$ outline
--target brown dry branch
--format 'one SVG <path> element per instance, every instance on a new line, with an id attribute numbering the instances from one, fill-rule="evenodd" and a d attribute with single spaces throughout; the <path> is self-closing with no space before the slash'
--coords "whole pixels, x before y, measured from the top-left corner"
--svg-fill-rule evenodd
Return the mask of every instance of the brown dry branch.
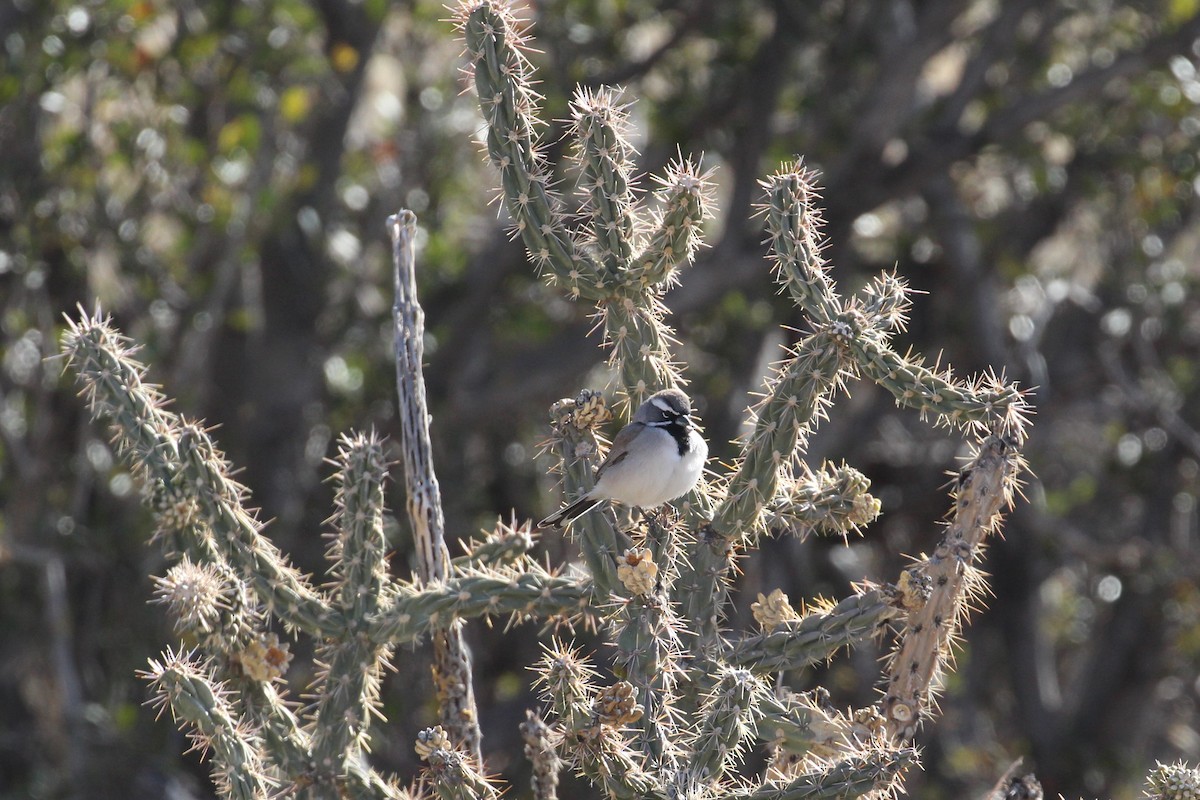
<path id="1" fill-rule="evenodd" d="M 901 603 L 909 610 L 898 647 L 890 659 L 882 708 L 887 720 L 887 732 L 897 740 L 912 739 L 922 715 L 927 713 L 935 683 L 951 654 L 951 648 L 971 603 L 986 588 L 982 575 L 973 565 L 980 554 L 987 535 L 999 531 L 1002 510 L 1012 506 L 1017 474 L 1024 465 L 1015 436 L 1003 433 L 986 436 L 971 461 L 959 471 L 955 484 L 953 518 L 932 555 L 905 571 L 898 585 Z"/>
<path id="2" fill-rule="evenodd" d="M 416 295 L 414 238 L 416 230 L 416 217 L 411 211 L 403 210 L 388 219 L 393 243 L 395 297 L 394 301 L 395 349 L 398 401 L 403 433 L 403 457 L 408 513 L 412 525 L 417 555 L 417 572 L 421 582 L 442 584 L 449 575 L 450 558 L 444 537 L 444 521 L 440 489 L 433 465 L 428 410 L 422 366 L 424 327 L 424 314 Z M 461 620 L 433 631 L 434 662 L 433 671 L 441 719 L 454 740 L 462 744 L 478 763 L 482 763 L 480 729 L 472 682 L 471 656 L 463 636 Z"/>

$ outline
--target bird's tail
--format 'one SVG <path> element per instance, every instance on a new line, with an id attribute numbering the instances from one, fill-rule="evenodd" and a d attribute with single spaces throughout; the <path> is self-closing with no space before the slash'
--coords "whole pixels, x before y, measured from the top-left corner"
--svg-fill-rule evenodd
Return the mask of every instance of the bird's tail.
<path id="1" fill-rule="evenodd" d="M 584 496 L 538 523 L 539 528 L 555 527 L 568 525 L 575 520 L 592 509 L 601 502 L 601 499 Z"/>

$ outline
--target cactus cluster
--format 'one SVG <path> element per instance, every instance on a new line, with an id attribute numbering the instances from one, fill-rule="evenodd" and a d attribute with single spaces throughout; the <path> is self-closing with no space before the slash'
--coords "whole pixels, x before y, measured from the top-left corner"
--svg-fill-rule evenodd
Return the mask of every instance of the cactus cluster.
<path id="1" fill-rule="evenodd" d="M 454 559 L 446 548 L 420 369 L 423 317 L 415 293 L 412 244 L 415 219 L 406 211 L 391 220 L 396 265 L 396 343 L 408 511 L 417 537 L 418 573 L 408 580 L 389 575 L 385 561 L 383 483 L 389 473 L 382 442 L 373 434 L 346 435 L 339 443 L 328 584 L 313 585 L 270 543 L 206 428 L 169 411 L 126 341 L 99 312 L 73 320 L 62 347 L 94 413 L 110 423 L 116 447 L 141 477 L 160 527 L 156 539 L 175 563 L 156 589 L 188 649 L 167 653 L 146 671 L 158 700 L 207 752 L 222 796 L 403 797 L 430 791 L 444 798 L 492 798 L 500 793 L 481 762 L 469 658 L 461 637 L 462 620 L 500 616 L 594 626 L 614 644 L 611 673 L 601 673 L 570 641 L 552 640 L 535 668 L 543 702 L 520 726 L 538 800 L 556 798 L 560 771 L 570 767 L 611 798 L 825 798 L 887 795 L 917 758 L 911 743 L 970 601 L 984 583 L 973 564 L 1017 487 L 1028 407 L 1020 389 L 994 374 L 966 381 L 894 348 L 892 338 L 904 328 L 910 292 L 895 275 L 881 274 L 853 297 L 840 296 L 825 262 L 815 175 L 796 161 L 765 180 L 763 206 L 776 279 L 810 326 L 768 378 L 735 462 L 665 512 L 632 520 L 596 509 L 571 526 L 583 563 L 556 572 L 538 564 L 530 524 L 504 521 Z M 506 208 L 535 268 L 572 298 L 594 303 L 617 384 L 619 417 L 657 390 L 685 382 L 664 319 L 664 293 L 694 256 L 711 203 L 708 176 L 683 157 L 669 168 L 648 208 L 636 202 L 624 107 L 612 89 L 580 91 L 571 106 L 581 192 L 574 212 L 552 189 L 554 174 L 541 149 L 526 29 L 503 0 L 465 0 L 456 13 L 487 130 L 486 152 L 499 172 Z M 733 633 L 723 627 L 736 560 L 764 535 L 851 534 L 870 524 L 880 511 L 863 474 L 843 464 L 806 464 L 806 440 L 849 382 L 863 377 L 885 387 L 902 406 L 962 432 L 976 448 L 954 484 L 951 518 L 937 545 L 890 583 L 862 585 L 842 601 L 793 602 L 777 587 L 752 604 L 758 630 Z M 441 724 L 415 734 L 416 750 L 427 766 L 419 788 L 409 791 L 371 768 L 366 758 L 381 676 L 394 648 L 429 635 L 433 642 Z M 825 661 L 842 648 L 890 634 L 896 638 L 876 706 L 839 711 L 821 689 L 797 695 L 779 683 L 778 674 Z M 550 451 L 569 497 L 587 491 L 606 444 L 599 430 L 614 416 L 601 393 L 587 390 L 552 407 Z M 273 628 L 315 637 L 321 667 L 301 706 L 284 702 L 277 688 L 292 656 Z M 1195 777 L 1181 767 L 1162 767 L 1151 781 L 1155 797 L 1189 796 Z M 760 745 L 769 756 L 762 774 L 747 774 L 743 757 Z"/>
<path id="2" fill-rule="evenodd" d="M 532 542 L 529 526 L 498 523 L 489 536 L 452 561 L 444 581 L 398 580 L 388 575 L 385 558 L 383 487 L 388 465 L 381 440 L 372 433 L 343 436 L 336 460 L 337 509 L 331 520 L 329 582 L 320 588 L 299 573 L 261 532 L 262 525 L 245 506 L 246 490 L 230 478 L 230 468 L 205 428 L 168 410 L 163 395 L 147 381 L 130 344 L 103 316 L 81 312 L 64 337 L 63 349 L 94 413 L 110 422 L 114 446 L 139 475 L 159 525 L 156 538 L 175 565 L 157 584 L 156 596 L 171 614 L 186 648 L 151 662 L 147 673 L 158 699 L 210 757 L 214 779 L 224 797 L 263 798 L 282 791 L 302 797 L 398 798 L 409 793 L 367 766 L 365 758 L 381 675 L 393 648 L 440 632 L 461 618 L 499 616 L 576 619 L 590 615 L 588 582 L 552 574 L 527 555 Z M 278 687 L 291 658 L 288 646 L 269 628 L 272 620 L 289 632 L 308 634 L 318 642 L 319 671 L 300 707 L 284 701 Z M 461 773 L 442 764 L 448 780 Z"/>
<path id="3" fill-rule="evenodd" d="M 1021 391 L 994 374 L 966 381 L 893 348 L 891 338 L 903 328 L 909 303 L 908 289 L 895 275 L 881 274 L 853 298 L 839 296 L 825 261 L 815 175 L 797 160 L 763 181 L 765 215 L 777 281 L 808 319 L 810 330 L 787 354 L 768 381 L 735 465 L 681 502 L 678 519 L 627 526 L 594 511 L 572 528 L 593 578 L 597 600 L 611 605 L 606 624 L 617 648 L 614 671 L 634 688 L 644 711 L 632 726 L 630 742 L 656 793 L 737 794 L 730 764 L 756 736 L 770 743 L 779 729 L 797 731 L 776 753 L 770 779 L 793 782 L 783 795 L 823 782 L 833 767 L 794 756 L 814 749 L 813 733 L 841 732 L 839 755 L 870 773 L 874 764 L 904 765 L 906 744 L 923 713 L 968 598 L 982 580 L 971 565 L 1015 488 L 1028 407 Z M 630 189 L 631 157 L 619 95 L 608 89 L 580 91 L 573 102 L 581 226 L 572 226 L 564 201 L 547 188 L 552 181 L 535 135 L 537 107 L 526 48 L 527 32 L 505 3 L 478 0 L 460 5 L 458 19 L 488 132 L 487 153 L 502 177 L 506 207 L 536 266 L 572 297 L 595 302 L 625 411 L 655 391 L 684 381 L 668 350 L 673 334 L 662 322 L 663 294 L 695 252 L 698 233 L 709 207 L 708 177 L 691 161 L 678 161 L 661 180 L 652 211 L 636 206 Z M 849 380 L 867 377 L 890 391 L 899 403 L 973 438 L 979 451 L 959 477 L 954 521 L 933 556 L 906 572 L 897 585 L 866 586 L 839 604 L 818 604 L 797 613 L 778 590 L 755 605 L 762 632 L 730 636 L 721 628 L 735 558 L 767 531 L 845 535 L 870 523 L 880 511 L 863 475 L 844 465 L 809 466 L 802 458 L 808 437 Z M 792 725 L 797 708 L 816 708 L 806 698 L 781 700 L 771 686 L 771 674 L 824 660 L 839 648 L 875 635 L 887 624 L 901 631 L 883 701 L 875 712 L 830 716 L 819 726 Z M 567 495 L 585 492 L 603 447 L 592 426 L 579 424 L 575 410 L 595 402 L 591 392 L 555 407 L 552 442 Z M 578 769 L 616 795 L 604 753 L 594 744 L 571 753 L 587 692 L 546 698 Z M 556 670 L 574 658 L 568 648 L 555 653 Z M 862 785 L 884 782 L 896 769 L 872 774 Z M 646 794 L 641 778 L 623 791 Z M 877 719 L 875 727 L 853 724 L 854 717 Z"/>

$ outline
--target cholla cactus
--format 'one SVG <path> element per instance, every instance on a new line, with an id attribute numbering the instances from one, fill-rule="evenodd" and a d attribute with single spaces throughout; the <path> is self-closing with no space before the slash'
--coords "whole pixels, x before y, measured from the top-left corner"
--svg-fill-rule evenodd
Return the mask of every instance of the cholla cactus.
<path id="1" fill-rule="evenodd" d="M 766 180 L 763 206 L 777 281 L 808 318 L 810 329 L 768 378 L 735 464 L 664 514 L 628 525 L 595 511 L 574 525 L 585 567 L 552 572 L 533 560 L 531 526 L 513 519 L 451 559 L 442 540 L 440 499 L 431 461 L 421 365 L 422 314 L 415 297 L 411 213 L 391 220 L 396 256 L 398 385 L 404 421 L 404 467 L 421 564 L 411 581 L 389 576 L 384 562 L 383 484 L 389 469 L 375 435 L 348 435 L 339 442 L 328 586 L 314 586 L 267 540 L 207 430 L 166 410 L 163 396 L 147 382 L 129 344 L 99 313 L 74 320 L 62 346 L 95 414 L 111 423 L 117 448 L 141 476 L 160 527 L 155 539 L 176 562 L 155 592 L 194 651 L 153 661 L 148 672 L 158 703 L 189 728 L 198 748 L 209 751 L 223 796 L 402 797 L 408 794 L 365 762 L 381 674 L 394 647 L 430 635 L 435 645 L 441 724 L 415 735 L 426 786 L 445 798 L 492 798 L 498 792 L 481 765 L 469 659 L 460 633 L 463 619 L 506 615 L 597 627 L 615 644 L 614 680 L 602 683 L 599 672 L 571 644 L 554 641 L 536 667 L 545 707 L 521 725 L 538 800 L 556 797 L 559 769 L 568 764 L 611 798 L 793 798 L 885 796 L 916 757 L 908 742 L 923 717 L 970 598 L 983 584 L 972 564 L 1016 488 L 1027 408 L 1021 391 L 994 374 L 965 381 L 892 348 L 891 338 L 905 326 L 909 291 L 894 275 L 880 275 L 853 298 L 839 296 L 825 263 L 815 176 L 797 161 Z M 625 415 L 652 392 L 684 381 L 663 318 L 663 294 L 694 256 L 711 199 L 706 174 L 683 158 L 660 181 L 655 212 L 638 209 L 630 183 L 632 149 L 625 138 L 626 110 L 612 90 L 580 91 L 571 105 L 581 178 L 582 226 L 571 227 L 537 140 L 537 100 L 524 50 L 526 34 L 503 0 L 467 0 L 457 13 L 487 128 L 487 152 L 500 173 L 507 208 L 536 268 L 572 298 L 596 303 Z M 936 549 L 889 584 L 864 585 L 840 601 L 793 602 L 777 588 L 759 597 L 752 610 L 761 630 L 732 634 L 722 629 L 735 557 L 769 533 L 848 535 L 869 525 L 880 511 L 863 474 L 845 465 L 809 466 L 802 460 L 807 439 L 849 380 L 869 378 L 935 423 L 959 429 L 976 442 L 976 454 L 958 474 L 952 520 Z M 826 661 L 839 650 L 890 630 L 899 631 L 878 706 L 839 712 L 821 690 L 797 696 L 776 685 L 778 673 Z M 599 432 L 613 415 L 600 392 L 588 390 L 553 407 L 551 451 L 568 493 L 585 492 L 607 444 Z M 308 704 L 299 713 L 282 701 L 275 687 L 292 660 L 281 630 L 315 637 L 321 662 Z M 1161 766 L 1152 782 L 1151 797 L 1184 797 L 1193 773 Z M 760 776 L 743 775 L 742 756 L 756 745 L 769 749 L 769 768 Z"/>
<path id="2" fill-rule="evenodd" d="M 513 520 L 453 560 L 442 543 L 440 498 L 431 462 L 420 367 L 422 320 L 413 278 L 411 213 L 392 220 L 397 269 L 397 352 L 410 516 L 418 533 L 419 573 L 409 582 L 390 577 L 384 565 L 382 485 L 388 471 L 380 441 L 372 435 L 346 436 L 339 444 L 329 586 L 319 589 L 298 573 L 265 537 L 207 430 L 170 412 L 122 337 L 97 313 L 73 321 L 63 347 L 95 413 L 111 422 L 117 447 L 142 476 L 161 527 L 156 539 L 178 562 L 159 583 L 158 596 L 197 651 L 151 664 L 158 697 L 212 755 L 218 784 L 229 796 L 252 797 L 278 790 L 308 796 L 397 797 L 404 792 L 364 764 L 381 674 L 393 647 L 429 634 L 434 640 L 442 724 L 418 738 L 429 782 L 444 797 L 486 797 L 494 792 L 482 771 L 469 663 L 458 621 L 477 616 L 511 615 L 603 625 L 615 645 L 615 683 L 604 686 L 574 649 L 556 645 L 539 668 L 550 714 L 527 727 L 540 797 L 553 794 L 558 763 L 570 764 L 613 797 L 765 797 L 850 796 L 888 787 L 913 756 L 910 748 L 817 703 L 771 692 L 774 673 L 819 662 L 913 613 L 898 589 L 867 587 L 840 602 L 811 603 L 797 611 L 775 592 L 760 602 L 763 631 L 730 638 L 718 634 L 734 553 L 768 530 L 846 534 L 868 524 L 879 511 L 862 475 L 845 466 L 810 470 L 798 459 L 806 437 L 845 380 L 863 373 L 894 389 L 899 400 L 954 424 L 994 429 L 1005 438 L 994 481 L 971 483 L 976 512 L 942 558 L 968 561 L 1011 489 L 1021 431 L 1021 396 L 1012 387 L 959 384 L 889 350 L 887 339 L 904 315 L 905 288 L 885 275 L 852 301 L 841 301 L 823 268 L 811 176 L 794 164 L 769 181 L 768 215 L 780 279 L 812 319 L 814 330 L 780 367 L 755 412 L 755 426 L 732 473 L 686 499 L 680 516 L 625 529 L 596 513 L 576 526 L 588 571 L 557 575 L 529 558 L 530 530 Z M 637 214 L 629 184 L 631 148 L 623 140 L 624 112 L 611 92 L 581 93 L 573 104 L 586 208 L 583 230 L 569 230 L 534 141 L 534 97 L 515 22 L 505 7 L 477 1 L 460 10 L 488 126 L 489 152 L 501 172 L 510 211 L 536 265 L 573 296 L 597 302 L 627 410 L 650 393 L 683 380 L 671 355 L 672 334 L 663 324 L 662 292 L 694 254 L 709 197 L 705 177 L 692 162 L 680 161 L 663 181 L 656 215 Z M 600 394 L 587 391 L 554 407 L 555 451 L 568 489 L 584 491 L 605 444 L 597 429 L 611 416 Z M 317 638 L 320 662 L 308 705 L 297 715 L 274 689 L 292 660 L 279 628 Z M 777 748 L 776 767 L 756 783 L 738 775 L 741 755 L 757 742 Z M 905 686 L 889 708 L 920 712 L 929 681 Z M 946 604 L 945 620 L 957 620 L 962 581 L 922 605 Z M 931 681 L 947 637 L 912 637 L 932 652 Z"/>
<path id="3" fill-rule="evenodd" d="M 179 723 L 190 727 L 189 735 L 195 748 L 212 751 L 214 781 L 220 794 L 239 800 L 266 797 L 274 783 L 261 759 L 261 743 L 252 726 L 238 713 L 225 685 L 215 678 L 211 666 L 186 655 L 167 651 L 161 661 L 153 660 L 144 675 L 156 689 L 156 704 L 161 712 L 168 708 Z"/>
<path id="4" fill-rule="evenodd" d="M 306 796 L 399 797 L 405 793 L 364 762 L 381 674 L 393 648 L 428 634 L 434 641 L 442 724 L 417 737 L 428 784 L 444 797 L 488 797 L 494 793 L 479 761 L 477 720 L 460 620 L 510 615 L 601 626 L 615 644 L 614 681 L 605 686 L 575 649 L 556 643 L 539 667 L 548 712 L 525 725 L 540 798 L 554 795 L 558 766 L 568 763 L 612 797 L 848 797 L 889 787 L 913 758 L 912 749 L 855 720 L 879 717 L 871 711 L 845 716 L 816 700 L 772 692 L 775 673 L 816 663 L 910 615 L 897 588 L 865 586 L 845 600 L 793 606 L 775 592 L 759 601 L 760 632 L 729 637 L 719 634 L 734 554 L 768 531 L 845 535 L 867 525 L 879 511 L 863 475 L 844 465 L 808 469 L 799 458 L 807 436 L 846 379 L 865 374 L 894 389 L 898 399 L 950 423 L 995 430 L 1015 441 L 1003 455 L 999 483 L 975 484 L 988 508 L 1009 498 L 1021 432 L 1021 396 L 1013 387 L 960 384 L 888 349 L 888 337 L 901 323 L 907 302 L 903 285 L 884 275 L 853 301 L 841 301 L 823 268 L 811 175 L 794 164 L 769 181 L 768 214 L 779 278 L 812 319 L 814 330 L 780 366 L 755 412 L 755 428 L 732 472 L 683 500 L 680 514 L 626 528 L 595 512 L 575 526 L 587 569 L 559 575 L 533 561 L 529 526 L 512 520 L 453 560 L 442 542 L 440 497 L 431 462 L 421 369 L 422 314 L 414 292 L 411 213 L 395 217 L 397 358 L 410 515 L 418 535 L 419 573 L 407 582 L 388 575 L 384 560 L 382 484 L 389 469 L 374 435 L 346 435 L 339 444 L 328 586 L 315 587 L 267 540 L 207 430 L 168 411 L 126 342 L 101 315 L 82 314 L 65 337 L 64 350 L 96 415 L 110 421 L 118 448 L 143 479 L 160 526 L 156 539 L 178 563 L 158 583 L 158 596 L 196 651 L 151 664 L 157 696 L 212 755 L 219 786 L 228 796 L 260 796 L 276 790 Z M 518 28 L 505 5 L 473 1 L 459 10 L 489 131 L 488 150 L 501 174 L 509 209 L 537 267 L 572 296 L 597 303 L 626 413 L 653 391 L 682 382 L 660 298 L 694 254 L 709 201 L 707 178 L 692 161 L 680 160 L 661 182 L 657 213 L 638 212 L 630 187 L 631 149 L 624 139 L 625 111 L 609 90 L 579 93 L 573 107 L 583 186 L 584 225 L 570 229 L 534 139 L 536 105 Z M 600 393 L 587 391 L 554 407 L 552 442 L 567 489 L 584 492 L 606 444 L 598 431 L 612 416 Z M 320 663 L 309 701 L 299 714 L 282 702 L 275 688 L 292 660 L 279 629 L 317 638 Z M 774 748 L 773 768 L 756 782 L 739 775 L 742 754 L 757 743 Z M 926 686 L 914 686 L 902 697 L 919 713 Z M 935 663 L 946 646 L 935 639 Z"/>
<path id="5" fill-rule="evenodd" d="M 1148 775 L 1145 796 L 1151 800 L 1195 800 L 1200 797 L 1200 770 L 1194 769 L 1181 761 L 1171 765 L 1159 763 Z"/>
<path id="6" fill-rule="evenodd" d="M 578 688 L 572 701 L 559 691 L 564 664 L 580 660 L 570 649 L 560 649 L 542 665 L 552 726 L 561 730 L 561 755 L 612 795 L 738 796 L 738 783 L 725 780 L 736 754 L 756 737 L 771 743 L 792 735 L 787 751 L 809 754 L 809 762 L 772 774 L 789 785 L 763 784 L 754 791 L 799 797 L 819 786 L 846 797 L 885 784 L 910 757 L 903 746 L 919 719 L 977 575 L 969 567 L 984 536 L 998 524 L 998 509 L 1012 500 L 1025 424 L 1025 400 L 1019 390 L 994 375 L 966 382 L 893 349 L 889 340 L 905 325 L 909 291 L 894 275 L 882 275 L 848 300 L 838 294 L 825 264 L 814 174 L 796 161 L 764 182 L 766 216 L 778 281 L 809 319 L 812 330 L 779 364 L 753 414 L 753 428 L 732 471 L 684 499 L 678 521 L 651 521 L 629 528 L 593 511 L 572 527 L 592 576 L 596 605 L 609 605 L 608 628 L 617 646 L 615 672 L 637 690 L 645 711 L 627 738 L 617 742 L 611 732 L 585 736 L 591 684 Z M 572 105 L 580 184 L 581 226 L 572 227 L 561 199 L 549 190 L 551 171 L 541 152 L 526 29 L 500 0 L 466 0 L 457 15 L 487 128 L 487 153 L 500 174 L 506 206 L 535 266 L 572 298 L 595 302 L 626 413 L 654 390 L 683 382 L 671 354 L 672 332 L 662 322 L 662 294 L 692 257 L 709 203 L 708 178 L 694 163 L 681 159 L 660 182 L 657 214 L 638 209 L 630 188 L 632 148 L 624 137 L 626 110 L 613 90 L 580 91 Z M 980 456 L 964 470 L 958 495 L 960 518 L 948 543 L 901 587 L 866 587 L 839 603 L 815 603 L 797 613 L 781 593 L 761 598 L 754 611 L 765 630 L 731 639 L 720 632 L 734 556 L 767 531 L 847 535 L 869 524 L 880 510 L 863 475 L 844 465 L 811 469 L 801 459 L 807 438 L 846 383 L 863 376 L 891 390 L 898 403 L 980 440 Z M 781 701 L 766 689 L 773 673 L 825 660 L 838 648 L 875 635 L 890 622 L 905 632 L 893 664 L 922 664 L 914 677 L 896 678 L 881 710 L 865 710 L 844 719 L 830 713 L 815 725 L 815 706 Z M 552 410 L 555 437 L 548 443 L 569 496 L 587 491 L 604 445 L 591 424 L 577 425 L 572 413 L 595 400 L 587 393 Z M 629 759 L 629 743 L 640 756 L 626 783 L 613 770 Z M 939 591 L 918 597 L 914 587 L 936 582 Z M 933 614 L 937 624 L 913 621 L 921 614 Z"/>
<path id="7" fill-rule="evenodd" d="M 571 229 L 561 201 L 549 187 L 553 181 L 536 138 L 537 94 L 532 90 L 531 69 L 522 51 L 524 35 L 505 3 L 467 2 L 458 7 L 458 23 L 465 39 L 483 115 L 488 125 L 487 152 L 500 173 L 509 212 L 535 266 L 554 284 L 565 287 L 570 297 L 595 302 L 627 406 L 636 407 L 651 394 L 681 381 L 670 352 L 672 333 L 663 323 L 661 298 L 664 288 L 678 278 L 678 270 L 689 262 L 699 242 L 699 226 L 709 213 L 709 184 L 696 164 L 682 158 L 662 177 L 656 197 L 659 211 L 652 215 L 635 211 L 630 181 L 632 148 L 626 138 L 627 117 L 616 92 L 606 88 L 578 91 L 572 105 L 577 160 L 581 168 L 582 228 Z"/>
<path id="8" fill-rule="evenodd" d="M 754 426 L 732 471 L 686 500 L 682 522 L 627 531 L 595 513 L 581 520 L 576 532 L 600 596 L 621 599 L 608 621 L 618 644 L 617 671 L 642 691 L 647 708 L 636 741 L 663 787 L 712 790 L 722 772 L 704 751 L 722 736 L 711 727 L 680 724 L 680 716 L 703 716 L 715 686 L 736 667 L 757 676 L 822 660 L 839 646 L 873 635 L 888 619 L 908 627 L 893 670 L 921 667 L 894 686 L 884 706 L 896 746 L 912 734 L 975 579 L 970 566 L 984 535 L 996 527 L 998 509 L 1011 501 L 1025 428 L 1025 398 L 997 376 L 964 381 L 894 350 L 889 339 L 904 326 L 908 305 L 907 287 L 893 275 L 882 275 L 851 299 L 839 295 L 825 262 L 814 174 L 796 161 L 762 183 L 776 278 L 810 321 L 811 331 L 781 362 L 753 410 Z M 504 2 L 473 0 L 462 4 L 458 17 L 488 130 L 487 151 L 502 176 L 506 205 L 535 265 L 573 297 L 596 302 L 627 411 L 651 391 L 682 381 L 668 349 L 673 335 L 662 323 L 661 292 L 691 258 L 708 204 L 707 178 L 690 162 L 678 162 L 661 182 L 658 216 L 637 212 L 629 186 L 631 146 L 624 139 L 624 110 L 611 90 L 579 92 L 574 103 L 576 151 L 581 164 L 582 228 L 571 229 L 560 202 L 546 187 L 551 182 L 536 139 L 536 98 L 523 49 L 527 36 Z M 919 577 L 937 581 L 938 592 L 918 604 L 897 589 L 867 589 L 841 603 L 820 604 L 799 615 L 779 596 L 759 602 L 769 630 L 737 640 L 722 636 L 720 627 L 734 555 L 768 531 L 846 535 L 869 524 L 879 511 L 863 475 L 844 465 L 813 470 L 801 460 L 809 435 L 848 380 L 869 377 L 893 393 L 897 402 L 980 440 L 980 455 L 964 474 L 958 507 L 971 510 Z M 562 459 L 561 473 L 568 493 L 584 492 L 601 449 L 593 434 L 557 422 L 551 447 Z M 751 737 L 763 704 L 754 703 L 737 741 Z M 915 620 L 918 608 L 942 624 Z"/>
<path id="9" fill-rule="evenodd" d="M 114 444 L 148 486 L 147 498 L 160 523 L 156 539 L 178 563 L 157 584 L 156 596 L 174 618 L 178 631 L 198 646 L 186 654 L 169 653 L 147 671 L 159 703 L 190 728 L 198 749 L 211 753 L 215 781 L 226 797 L 264 797 L 279 790 L 305 797 L 398 798 L 408 793 L 368 768 L 363 760 L 382 669 L 394 645 L 414 642 L 465 617 L 508 616 L 577 620 L 588 616 L 589 583 L 551 574 L 526 555 L 530 545 L 529 527 L 502 524 L 450 565 L 444 581 L 397 581 L 385 572 L 383 483 L 388 469 L 381 442 L 374 434 L 342 437 L 336 464 L 337 508 L 332 520 L 330 585 L 317 589 L 261 534 L 261 525 L 244 506 L 245 490 L 229 478 L 229 466 L 204 429 L 166 410 L 164 396 L 144 381 L 144 368 L 134 360 L 131 345 L 102 316 L 85 314 L 72 322 L 63 344 L 69 367 L 77 373 L 92 411 L 112 424 Z M 274 685 L 291 663 L 288 645 L 268 625 L 317 638 L 321 662 L 308 704 L 300 715 L 282 701 Z M 461 742 L 448 751 L 437 772 L 474 797 L 473 755 L 460 752 Z"/>

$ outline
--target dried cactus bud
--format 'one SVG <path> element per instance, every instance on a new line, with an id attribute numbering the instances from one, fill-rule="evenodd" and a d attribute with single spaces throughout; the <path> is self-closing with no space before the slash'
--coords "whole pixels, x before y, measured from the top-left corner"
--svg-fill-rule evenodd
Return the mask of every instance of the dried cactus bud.
<path id="1" fill-rule="evenodd" d="M 878 498 L 866 493 L 855 495 L 851 512 L 848 519 L 851 524 L 856 527 L 864 527 L 874 521 L 879 515 L 881 511 L 881 502 Z"/>
<path id="2" fill-rule="evenodd" d="M 265 682 L 282 677 L 286 672 L 293 656 L 290 652 L 286 643 L 281 643 L 277 635 L 272 632 L 251 643 L 239 654 L 240 660 L 244 673 L 253 680 Z"/>
<path id="3" fill-rule="evenodd" d="M 634 686 L 626 681 L 620 681 L 615 684 L 600 691 L 593 702 L 593 711 L 601 725 L 615 728 L 632 724 L 641 719 L 644 713 L 643 705 L 637 704 Z"/>
<path id="4" fill-rule="evenodd" d="M 899 600 L 904 610 L 915 611 L 925 606 L 932 591 L 932 583 L 928 576 L 924 574 L 919 564 L 902 571 L 896 585 Z"/>
<path id="5" fill-rule="evenodd" d="M 780 589 L 776 588 L 767 597 L 759 592 L 757 601 L 751 604 L 751 610 L 755 620 L 768 632 L 783 623 L 800 618 L 790 604 L 788 596 Z"/>
<path id="6" fill-rule="evenodd" d="M 1191 768 L 1185 763 L 1180 761 L 1170 765 L 1159 762 L 1155 769 L 1148 774 L 1145 795 L 1152 800 L 1198 800 L 1200 796 L 1200 770 Z"/>
<path id="7" fill-rule="evenodd" d="M 424 729 L 418 733 L 414 747 L 415 751 L 422 760 L 429 761 L 432 753 L 436 750 L 452 750 L 452 745 L 447 734 L 441 725 Z"/>
<path id="8" fill-rule="evenodd" d="M 550 407 L 549 413 L 551 423 L 555 429 L 561 430 L 564 426 L 570 422 L 571 415 L 575 407 L 575 401 L 570 398 L 561 398 L 553 403 Z"/>
<path id="9" fill-rule="evenodd" d="M 229 610 L 228 598 L 229 590 L 218 569 L 210 564 L 197 565 L 185 556 L 182 561 L 170 569 L 165 577 L 155 579 L 155 602 L 167 605 L 169 613 L 174 620 L 176 632 L 194 634 L 210 632 L 219 624 L 221 612 Z"/>
<path id="10" fill-rule="evenodd" d="M 857 741 L 869 741 L 875 738 L 883 732 L 886 724 L 886 718 L 881 714 L 876 706 L 868 706 L 854 711 L 852 717 L 852 734 Z"/>
<path id="11" fill-rule="evenodd" d="M 653 560 L 652 550 L 631 548 L 626 551 L 617 569 L 618 580 L 634 595 L 648 595 L 654 591 L 659 567 Z"/>
<path id="12" fill-rule="evenodd" d="M 581 431 L 591 430 L 607 422 L 612 419 L 612 413 L 608 408 L 603 393 L 597 390 L 584 389 L 574 398 L 564 398 L 557 401 L 550 408 L 551 421 L 556 430 L 562 432 L 569 426 Z"/>
<path id="13" fill-rule="evenodd" d="M 584 389 L 579 394 L 574 401 L 575 407 L 571 422 L 578 428 L 583 430 L 594 428 L 607 422 L 612 419 L 612 413 L 607 407 L 604 396 L 600 391 Z"/>

